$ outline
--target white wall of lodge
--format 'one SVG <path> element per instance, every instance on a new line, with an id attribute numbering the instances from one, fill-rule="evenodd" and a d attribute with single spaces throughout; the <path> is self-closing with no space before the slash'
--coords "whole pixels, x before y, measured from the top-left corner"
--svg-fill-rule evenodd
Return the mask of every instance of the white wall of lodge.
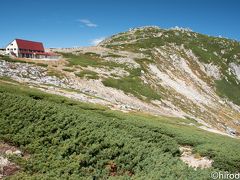
<path id="1" fill-rule="evenodd" d="M 6 54 L 10 54 L 9 55 L 13 53 L 18 57 L 18 51 L 19 53 L 18 46 L 16 40 L 13 40 L 12 42 L 7 45 L 6 50 Z"/>

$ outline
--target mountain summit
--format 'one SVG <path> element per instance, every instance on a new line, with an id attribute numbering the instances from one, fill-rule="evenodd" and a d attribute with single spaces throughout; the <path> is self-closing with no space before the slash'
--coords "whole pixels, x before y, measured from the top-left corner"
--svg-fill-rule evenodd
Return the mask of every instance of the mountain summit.
<path id="1" fill-rule="evenodd" d="M 165 30 L 158 27 L 144 27 L 131 29 L 127 32 L 117 34 L 103 41 L 99 46 L 109 48 L 118 51 L 126 51 L 139 54 L 142 58 L 135 60 L 140 66 L 145 73 L 140 76 L 145 85 L 150 87 L 162 97 L 151 102 L 153 103 L 176 110 L 185 117 L 190 117 L 231 133 L 236 133 L 236 131 L 228 127 L 233 127 L 239 131 L 239 122 L 240 118 L 239 114 L 240 96 L 240 43 L 234 40 L 216 37 L 212 37 L 194 32 L 187 28 L 180 28 L 178 27 Z"/>

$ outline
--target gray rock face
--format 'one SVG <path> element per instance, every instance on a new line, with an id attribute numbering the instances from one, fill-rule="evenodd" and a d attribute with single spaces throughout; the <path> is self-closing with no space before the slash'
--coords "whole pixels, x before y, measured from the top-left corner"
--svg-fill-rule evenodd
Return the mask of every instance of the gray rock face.
<path id="1" fill-rule="evenodd" d="M 5 61 L 0 60 L 0 76 L 9 77 L 15 80 L 24 81 L 28 81 L 36 83 L 49 84 L 57 86 L 60 86 L 65 84 L 66 79 L 61 79 L 54 76 L 49 76 L 47 73 L 47 69 L 43 67 L 40 67 L 35 65 L 24 63 L 12 63 Z"/>
<path id="2" fill-rule="evenodd" d="M 7 158 L 5 158 L 1 156 L 0 157 L 0 174 L 4 173 L 3 172 L 3 167 L 8 165 L 10 163 Z M 1 176 L 0 175 L 0 177 L 1 177 Z"/>
<path id="3" fill-rule="evenodd" d="M 236 136 L 236 132 L 237 133 L 235 129 L 228 127 L 226 127 L 226 130 L 227 134 L 231 135 L 232 136 Z"/>
<path id="4" fill-rule="evenodd" d="M 240 80 L 240 65 L 238 65 L 234 63 L 230 63 L 230 67 L 234 74 L 235 74 L 237 79 L 238 79 L 239 82 Z"/>

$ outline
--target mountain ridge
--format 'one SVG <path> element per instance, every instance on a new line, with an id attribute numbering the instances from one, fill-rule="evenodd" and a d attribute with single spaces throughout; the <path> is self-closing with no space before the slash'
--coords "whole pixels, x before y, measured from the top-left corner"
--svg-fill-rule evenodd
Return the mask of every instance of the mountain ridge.
<path id="1" fill-rule="evenodd" d="M 194 32 L 189 29 L 180 28 L 164 29 L 150 26 L 150 27 L 135 28 L 125 32 L 114 35 L 108 38 L 95 47 L 77 48 L 69 48 L 55 49 L 56 52 L 62 53 L 65 60 L 58 63 L 50 62 L 47 67 L 43 67 L 34 69 L 39 76 L 29 78 L 28 70 L 25 78 L 16 64 L 15 69 L 11 69 L 12 62 L 8 62 L 7 68 L 4 62 L 1 67 L 5 70 L 0 75 L 11 77 L 41 86 L 48 83 L 56 85 L 55 89 L 59 88 L 58 93 L 76 98 L 77 97 L 81 100 L 104 104 L 114 109 L 119 109 L 125 111 L 139 111 L 185 118 L 192 118 L 203 124 L 206 127 L 220 130 L 234 136 L 238 136 L 240 131 L 239 123 L 240 117 L 240 94 L 239 87 L 240 79 L 239 75 L 240 63 L 240 43 L 234 40 L 230 40 L 225 38 L 213 37 Z M 61 92 L 63 87 L 79 91 L 74 95 L 67 92 Z M 51 92 L 50 88 L 45 86 L 41 88 Z M 56 77 L 54 81 L 45 80 Z M 45 79 L 40 81 L 41 77 L 45 77 Z M 31 68 L 26 65 L 26 69 Z"/>

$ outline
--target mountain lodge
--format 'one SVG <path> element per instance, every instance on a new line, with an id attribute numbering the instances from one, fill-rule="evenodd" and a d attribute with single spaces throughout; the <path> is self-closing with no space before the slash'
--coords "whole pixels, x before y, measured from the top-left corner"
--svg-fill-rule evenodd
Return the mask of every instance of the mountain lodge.
<path id="1" fill-rule="evenodd" d="M 6 50 L 6 54 L 16 57 L 21 58 L 41 59 L 58 59 L 59 57 L 59 55 L 55 53 L 51 52 L 45 52 L 44 47 L 42 42 L 37 42 L 20 39 L 15 39 L 7 45 Z"/>

